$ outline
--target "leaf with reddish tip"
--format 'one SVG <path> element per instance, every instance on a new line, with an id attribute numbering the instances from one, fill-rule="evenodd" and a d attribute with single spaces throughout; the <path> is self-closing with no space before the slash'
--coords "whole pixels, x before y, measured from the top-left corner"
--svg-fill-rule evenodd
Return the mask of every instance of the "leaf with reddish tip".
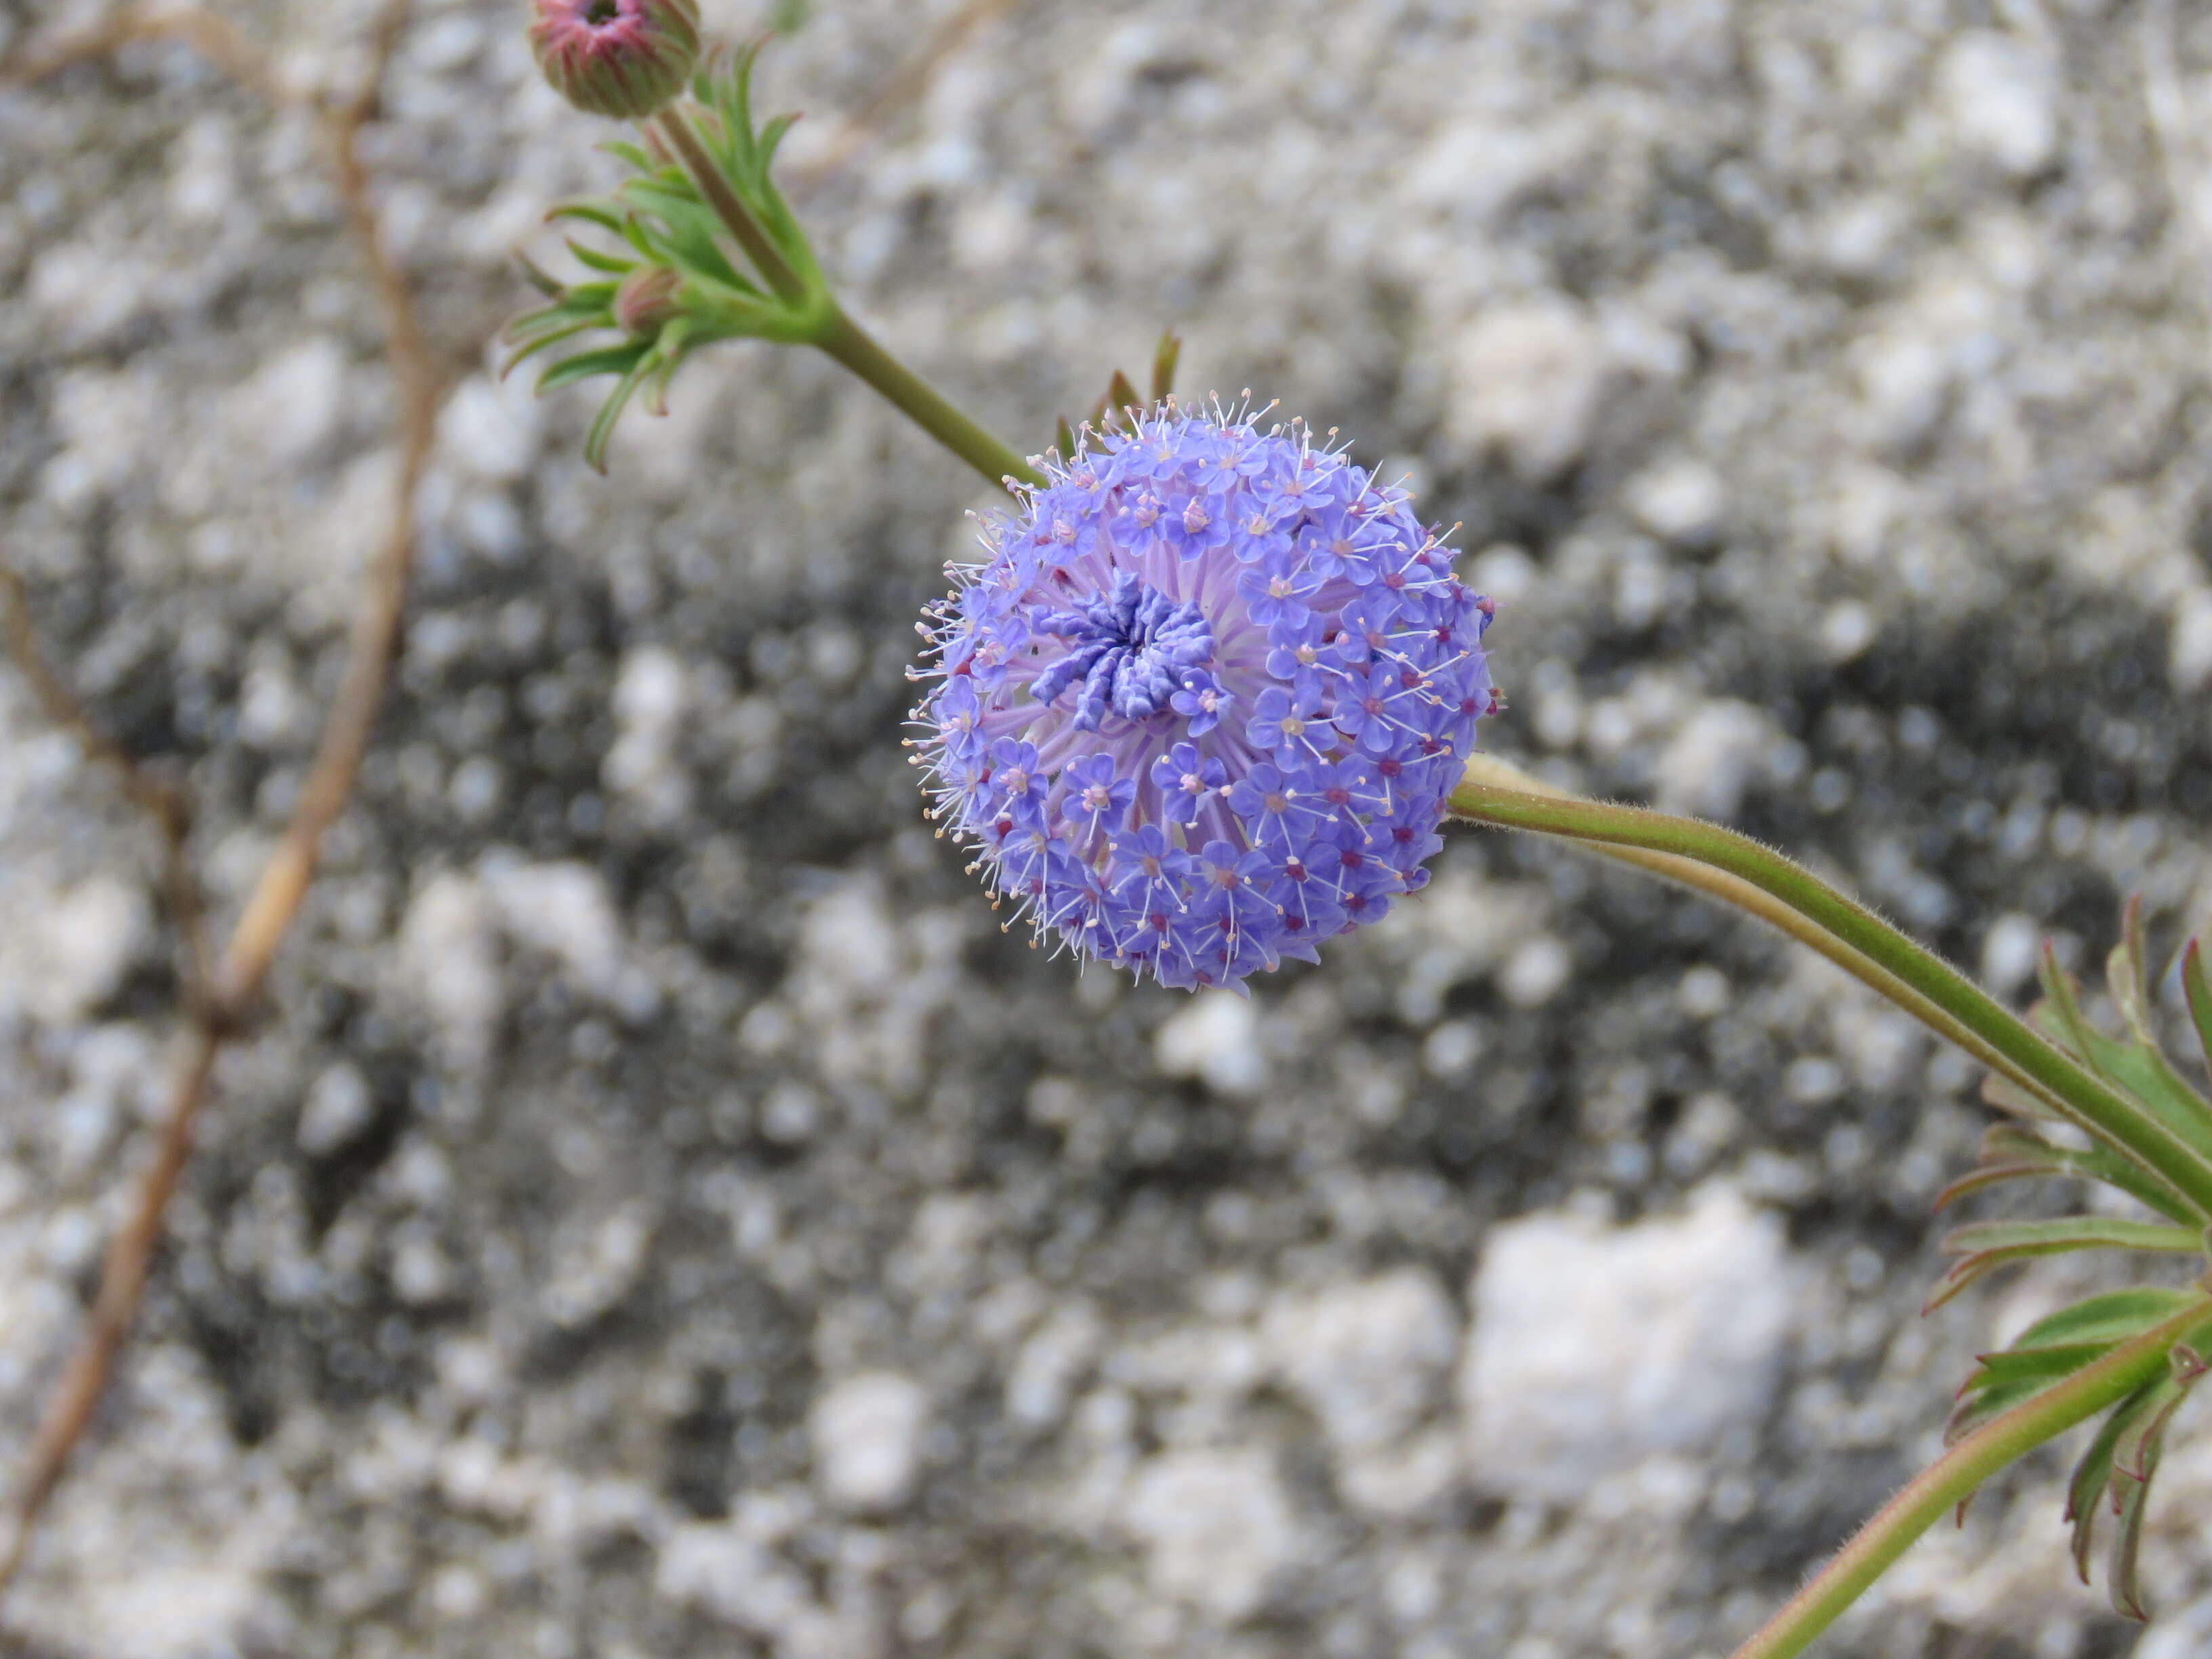
<path id="1" fill-rule="evenodd" d="M 2123 1617 L 2142 1623 L 2148 1619 L 2140 1592 L 2137 1562 L 2143 1515 L 2150 1486 L 2160 1461 L 2165 1431 L 2196 1377 L 2171 1373 L 2144 1389 L 2116 1417 L 2119 1428 L 2112 1441 L 2109 1487 L 2117 1523 L 2109 1571 L 2109 1593 L 2114 1611 Z"/>
<path id="2" fill-rule="evenodd" d="M 2140 893 L 2130 896 L 2124 908 L 2122 937 L 2107 957 L 2107 988 L 2131 1036 L 2139 1042 L 2154 1047 L 2157 1040 L 2150 1007 L 2142 900 Z"/>
<path id="3" fill-rule="evenodd" d="M 2212 972 L 2208 972 L 2200 939 L 2192 939 L 2185 951 L 2182 965 L 2182 981 L 2188 1006 L 2200 1039 L 2208 1071 L 2212 1071 Z"/>
<path id="4" fill-rule="evenodd" d="M 2039 1121 L 2063 1121 L 2066 1120 L 2041 1098 L 2000 1073 L 1991 1073 L 1984 1079 L 1980 1093 L 1984 1103 L 1993 1109 Z"/>
<path id="5" fill-rule="evenodd" d="M 637 266 L 635 261 L 601 252 L 568 237 L 565 242 L 572 255 L 589 269 L 605 274 L 618 276 L 626 276 Z"/>
<path id="6" fill-rule="evenodd" d="M 2061 1310 L 2031 1325 L 2008 1348 L 1978 1356 L 1976 1371 L 1966 1379 L 1945 1429 L 1948 1443 L 2099 1360 L 2123 1343 L 2136 1337 L 2191 1299 L 2188 1291 L 2157 1287 L 2142 1287 L 2099 1294 Z"/>
<path id="7" fill-rule="evenodd" d="M 541 376 L 535 389 L 542 393 L 594 376 L 611 374 L 624 376 L 635 369 L 651 348 L 644 342 L 633 342 L 615 347 L 577 354 L 548 368 Z"/>
<path id="8" fill-rule="evenodd" d="M 2154 1042 L 2142 1034 L 2148 1030 L 2149 1013 L 2141 975 L 2143 947 L 2140 904 L 2131 902 L 2121 941 L 2108 962 L 2112 994 L 2130 1026 L 2130 1038 L 2115 1040 L 2098 1031 L 2081 1009 L 2076 983 L 2057 964 L 2054 951 L 2047 940 L 2039 958 L 2038 975 L 2046 997 L 2029 1011 L 2030 1024 L 2101 1077 L 2134 1096 L 2160 1124 L 2203 1158 L 2212 1159 L 2212 1105 L 2183 1080 Z"/>
<path id="9" fill-rule="evenodd" d="M 1965 1395 L 1955 1402 L 1944 1426 L 1943 1437 L 1946 1445 L 1954 1444 L 1998 1416 L 2032 1400 L 2051 1386 L 2054 1379 L 2044 1376 L 2015 1377 Z"/>
<path id="10" fill-rule="evenodd" d="M 2095 1180 L 2121 1190 L 2175 1222 L 2194 1225 L 2196 1214 L 2171 1191 L 2148 1179 L 2132 1163 L 2100 1146 L 2085 1150 L 2061 1147 L 2014 1125 L 1999 1123 L 1985 1132 L 1981 1152 L 1983 1164 L 1953 1182 L 1936 1195 L 1933 1207 L 1939 1212 L 1963 1197 L 2008 1181 L 2042 1176 Z"/>
<path id="11" fill-rule="evenodd" d="M 2163 1125 L 2204 1158 L 2212 1158 L 2212 1104 L 2197 1093 L 2154 1044 L 2133 1040 L 2113 1040 L 2092 1030 L 2087 1034 L 2089 1058 L 2094 1068 L 2134 1097 Z"/>
<path id="12" fill-rule="evenodd" d="M 2088 1059 L 2087 1037 L 2093 1031 L 2080 1006 L 2078 982 L 2059 964 L 2053 943 L 2046 939 L 2038 956 L 2037 977 L 2045 996 L 2030 1012 L 2031 1020 L 2041 1032 L 2086 1064 Z"/>
<path id="13" fill-rule="evenodd" d="M 1982 1223 L 1956 1230 L 1941 1243 L 1943 1253 L 1960 1256 L 1934 1289 L 1923 1309 L 1923 1314 L 1944 1304 L 1994 1268 L 2033 1258 L 2094 1249 L 2112 1249 L 2154 1253 L 2194 1254 L 2203 1249 L 2203 1235 L 2191 1228 L 2091 1216 L 2076 1216 L 2042 1221 Z"/>
<path id="14" fill-rule="evenodd" d="M 1152 403 L 1155 405 L 1164 404 L 1172 393 L 1179 358 L 1181 345 L 1180 338 L 1172 328 L 1164 331 L 1156 349 L 1152 371 Z"/>
<path id="15" fill-rule="evenodd" d="M 623 216 L 603 201 L 592 198 L 561 201 L 547 210 L 544 216 L 546 223 L 570 218 L 581 220 L 618 235 L 623 233 Z"/>
<path id="16" fill-rule="evenodd" d="M 2136 1401 L 2142 1398 L 2153 1383 L 2125 1400 L 2108 1415 L 2078 1462 L 2069 1480 L 2067 1503 L 2063 1518 L 2072 1529 L 2071 1552 L 2081 1583 L 2090 1583 L 2089 1558 L 2094 1547 L 2096 1520 L 2110 1486 L 2113 1448 Z"/>
<path id="17" fill-rule="evenodd" d="M 1109 408 L 1106 414 L 1107 423 L 1126 427 L 1142 412 L 1144 401 L 1125 373 L 1117 368 L 1111 379 L 1107 395 Z"/>
<path id="18" fill-rule="evenodd" d="M 2189 1291 L 2164 1287 L 2134 1287 L 2095 1295 L 2054 1312 L 2028 1327 L 2007 1349 L 1978 1357 L 1984 1370 L 2000 1381 L 2014 1375 L 2064 1376 L 2175 1313 L 2193 1297 Z"/>
<path id="19" fill-rule="evenodd" d="M 2143 1518 L 2148 1494 L 2148 1481 L 2132 1478 L 2116 1468 L 2111 1484 L 2117 1527 L 2108 1571 L 2110 1603 L 2116 1615 L 2138 1624 L 2148 1623 L 2148 1613 L 2142 1599 L 2138 1577 L 2138 1557 Z"/>

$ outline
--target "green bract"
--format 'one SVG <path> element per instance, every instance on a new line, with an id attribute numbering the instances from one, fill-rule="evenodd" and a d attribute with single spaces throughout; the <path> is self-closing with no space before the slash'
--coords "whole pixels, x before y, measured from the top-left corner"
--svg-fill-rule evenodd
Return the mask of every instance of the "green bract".
<path id="1" fill-rule="evenodd" d="M 632 169 L 633 175 L 610 195 L 562 203 L 547 218 L 575 221 L 611 234 L 622 246 L 611 252 L 569 240 L 568 247 L 594 277 L 566 285 L 526 262 L 526 270 L 549 300 L 507 325 L 508 371 L 532 356 L 599 331 L 620 339 L 574 352 L 546 368 L 537 384 L 540 392 L 603 374 L 616 379 L 586 436 L 586 458 L 603 471 L 608 441 L 624 407 L 641 392 L 649 412 L 665 412 L 668 383 L 692 349 L 714 340 L 750 337 L 782 343 L 822 343 L 837 313 L 817 263 L 791 210 L 769 177 L 775 151 L 795 117 L 779 116 L 755 131 L 750 99 L 750 79 L 760 48 L 757 44 L 709 59 L 692 81 L 694 104 L 673 106 L 646 122 L 646 144 L 617 141 L 603 147 Z M 720 240 L 730 216 L 715 197 L 729 191 L 766 244 L 744 249 L 759 279 L 741 270 Z"/>
<path id="2" fill-rule="evenodd" d="M 2202 1218 L 2150 1169 L 2112 1149 L 2067 1147 L 2045 1137 L 2058 1115 L 2035 1096 L 1994 1076 L 1984 1093 L 1993 1107 L 2039 1121 L 2037 1130 L 1999 1124 L 1985 1137 L 1981 1165 L 1944 1191 L 1938 1206 L 2006 1181 L 2043 1176 L 2102 1182 L 2166 1218 L 2162 1221 L 2083 1214 L 2046 1220 L 1983 1223 L 1958 1229 L 1942 1243 L 1945 1253 L 1960 1256 L 1929 1299 L 1932 1309 L 1996 1267 L 2036 1256 L 2096 1249 L 2204 1255 L 2209 1247 Z M 2107 960 L 2107 986 L 2125 1030 L 2118 1038 L 2098 1030 L 2083 1012 L 2078 987 L 2046 945 L 2039 966 L 2044 996 L 2028 1015 L 2035 1030 L 2193 1149 L 2212 1149 L 2212 1103 L 2185 1080 L 2160 1049 L 2154 1029 L 2141 902 L 2128 905 L 2122 939 Z M 2107 1586 L 2116 1612 L 2142 1620 L 2136 1559 L 2144 1504 L 2172 1413 L 2205 1370 L 2212 1320 L 2168 1347 L 2166 1367 L 2114 1404 L 2072 1474 L 2066 1518 L 2073 1528 L 2075 1559 L 2086 1583 L 2099 1510 L 2109 1506 L 2115 1519 Z M 2011 1409 L 2022 1406 L 2203 1298 L 2183 1288 L 2139 1287 L 2098 1294 L 2038 1321 L 2003 1351 L 1984 1355 L 1965 1385 L 1946 1433 L 1954 1443 Z M 2191 942 L 2182 962 L 2184 988 L 2212 1066 L 2212 1033 L 2203 1016 L 2209 1011 L 2199 944 Z"/>

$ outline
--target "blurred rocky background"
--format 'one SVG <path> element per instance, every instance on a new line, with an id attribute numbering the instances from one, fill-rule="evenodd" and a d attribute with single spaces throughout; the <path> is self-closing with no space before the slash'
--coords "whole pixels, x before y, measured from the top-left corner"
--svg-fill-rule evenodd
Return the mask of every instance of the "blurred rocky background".
<path id="1" fill-rule="evenodd" d="M 1455 835 L 1420 900 L 1241 1001 L 1142 989 L 1028 949 L 926 829 L 900 743 L 913 616 L 989 502 L 960 469 L 823 362 L 726 347 L 687 368 L 665 421 L 632 420 L 602 481 L 578 457 L 593 396 L 495 384 L 488 342 L 524 295 L 509 250 L 560 257 L 541 210 L 616 173 L 531 70 L 518 0 L 424 0 L 372 137 L 381 205 L 454 383 L 420 512 L 428 538 L 404 661 L 366 776 L 251 1042 L 229 1054 L 135 1347 L 0 1624 L 0 1648 L 28 1659 L 1064 1656 L 1541 1659 L 1723 1653 L 1935 1446 L 1968 1358 L 2112 1268 L 2017 1275 L 1923 1321 L 1937 1189 L 1973 1156 L 1976 1075 L 1850 984 L 1703 902 L 1498 834 Z M 1414 488 L 1502 611 L 1491 641 L 1513 706 L 1486 741 L 1559 781 L 1719 817 L 1801 854 L 2018 998 L 2043 934 L 2092 969 L 2140 890 L 2161 953 L 2212 915 L 2212 10 L 2185 0 L 1145 0 L 1000 3 L 925 77 L 900 77 L 952 0 L 822 0 L 763 71 L 767 106 L 805 108 L 787 174 L 829 264 L 881 335 L 1025 448 L 1178 325 L 1188 389 L 1276 397 Z M 0 100 L 0 533 L 66 671 L 130 745 L 188 768 L 215 902 L 234 905 L 297 790 L 392 469 L 391 391 L 372 308 L 307 125 L 227 85 L 182 47 L 138 47 Z M 15 1463 L 145 1155 L 175 994 L 150 835 L 5 672 L 0 690 L 0 1462 Z M 2152 1507 L 2148 1637 L 2069 1579 L 2053 1457 L 2039 1460 L 1917 1551 L 1825 1650 L 1844 1656 L 2184 1659 L 2212 1642 L 2212 1441 L 2185 1421 Z M 362 0 L 240 0 L 230 8 L 295 84 L 345 84 L 362 51 Z M 99 5 L 0 0 L 0 43 L 99 15 Z M 708 10 L 733 36 L 768 14 L 725 0 Z"/>

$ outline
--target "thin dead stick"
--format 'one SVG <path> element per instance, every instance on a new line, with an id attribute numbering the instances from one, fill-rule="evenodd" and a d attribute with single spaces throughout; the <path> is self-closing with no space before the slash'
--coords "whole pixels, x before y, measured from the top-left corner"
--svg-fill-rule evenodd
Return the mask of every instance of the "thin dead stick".
<path id="1" fill-rule="evenodd" d="M 37 634 L 27 584 L 14 566 L 0 559 L 0 646 L 18 667 L 46 719 L 73 737 L 88 758 L 113 775 L 126 798 L 152 821 L 160 835 L 167 909 L 181 943 L 181 978 L 188 1006 L 200 997 L 205 986 L 208 966 L 202 892 L 187 854 L 192 806 L 184 788 L 157 775 L 103 729 L 50 659 Z"/>
<path id="2" fill-rule="evenodd" d="M 0 1557 L 0 1594 L 20 1570 L 38 1520 L 106 1389 L 137 1312 L 167 1206 L 186 1165 L 217 1056 L 241 1029 L 311 884 L 325 836 L 349 800 L 401 639 L 404 601 L 416 551 L 411 505 L 434 438 L 438 374 L 406 280 L 384 249 L 357 143 L 362 128 L 375 113 L 382 76 L 412 12 L 411 0 L 387 0 L 374 34 L 370 69 L 358 94 L 323 112 L 331 160 L 349 229 L 362 246 L 386 329 L 386 352 L 399 392 L 400 455 L 391 527 L 368 568 L 342 681 L 289 827 L 254 888 L 202 995 L 187 1001 L 187 1020 L 155 1154 L 130 1218 L 112 1244 L 84 1335 L 50 1401 L 27 1455 L 6 1553 Z M 27 62 L 50 70 L 149 34 L 187 40 L 243 82 L 280 97 L 264 64 L 223 20 L 192 9 L 140 8 L 84 38 L 62 42 Z M 104 743 L 88 718 L 64 722 Z M 76 708 L 66 695 L 54 708 Z"/>
<path id="3" fill-rule="evenodd" d="M 30 83 L 82 62 L 105 58 L 121 46 L 143 40 L 166 39 L 185 41 L 233 80 L 280 104 L 290 101 L 264 60 L 227 18 L 198 7 L 147 3 L 125 7 L 101 22 L 43 46 L 32 46 L 0 60 L 0 82 Z"/>

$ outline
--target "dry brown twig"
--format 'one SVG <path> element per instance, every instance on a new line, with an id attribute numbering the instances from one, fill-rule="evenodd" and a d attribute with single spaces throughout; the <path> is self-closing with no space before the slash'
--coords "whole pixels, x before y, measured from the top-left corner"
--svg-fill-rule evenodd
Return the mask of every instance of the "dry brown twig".
<path id="1" fill-rule="evenodd" d="M 385 71 L 412 14 L 411 0 L 386 0 L 373 36 L 369 70 L 350 99 L 318 106 L 349 228 L 362 248 L 386 331 L 386 353 L 398 392 L 400 453 L 391 526 L 365 572 L 363 597 L 352 626 L 344 673 L 289 823 L 216 960 L 191 967 L 182 1012 L 185 1024 L 155 1152 L 129 1218 L 112 1243 L 84 1334 L 50 1399 L 26 1458 L 0 1569 L 0 1594 L 21 1566 L 35 1528 L 112 1376 L 139 1307 L 167 1206 L 186 1164 L 218 1054 L 242 1030 L 311 884 L 325 836 L 349 799 L 401 639 L 404 601 L 416 553 L 411 505 L 434 441 L 439 396 L 436 368 L 405 277 L 384 249 L 357 140 L 375 113 Z M 188 820 L 181 794 L 155 779 L 100 729 L 40 649 L 19 576 L 0 576 L 5 638 L 46 713 L 120 777 L 127 792 L 157 818 L 173 850 L 172 908 L 187 939 L 198 932 L 197 890 L 184 857 Z M 228 20 L 194 6 L 138 5 L 83 33 L 0 65 L 0 82 L 28 82 L 142 39 L 185 40 L 234 79 L 277 102 L 296 102 Z"/>

